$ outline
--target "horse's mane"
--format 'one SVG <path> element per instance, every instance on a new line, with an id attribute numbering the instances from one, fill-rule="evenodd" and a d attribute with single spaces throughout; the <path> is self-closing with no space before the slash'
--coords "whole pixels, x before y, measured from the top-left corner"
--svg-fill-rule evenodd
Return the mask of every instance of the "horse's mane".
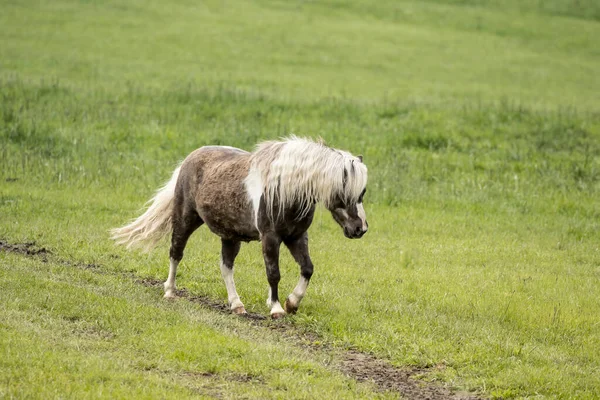
<path id="1" fill-rule="evenodd" d="M 300 216 L 307 215 L 314 203 L 321 202 L 328 208 L 337 195 L 347 202 L 356 202 L 367 183 L 367 169 L 360 159 L 347 152 L 329 147 L 321 140 L 317 142 L 308 139 L 291 136 L 280 141 L 268 141 L 258 144 L 251 156 L 251 168 L 260 173 L 267 210 L 272 215 L 276 211 L 278 215 L 285 209 L 297 205 L 300 209 Z"/>

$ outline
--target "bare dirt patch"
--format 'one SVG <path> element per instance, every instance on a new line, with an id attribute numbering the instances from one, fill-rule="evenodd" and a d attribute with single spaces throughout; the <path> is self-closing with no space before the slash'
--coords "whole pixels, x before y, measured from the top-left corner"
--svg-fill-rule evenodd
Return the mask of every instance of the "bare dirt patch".
<path id="1" fill-rule="evenodd" d="M 420 400 L 439 400 L 444 399 L 467 400 L 477 400 L 482 398 L 472 393 L 454 391 L 444 386 L 416 378 L 427 375 L 429 368 L 398 368 L 392 365 L 387 361 L 366 353 L 355 350 L 341 349 L 333 346 L 325 341 L 315 333 L 302 330 L 285 319 L 274 321 L 261 314 L 249 312 L 240 316 L 255 325 L 277 331 L 285 337 L 293 338 L 299 346 L 315 351 L 334 351 L 340 359 L 338 367 L 344 374 L 360 382 L 370 382 L 380 391 L 389 391 L 398 393 L 405 398 Z M 39 247 L 33 242 L 28 242 L 12 244 L 0 239 L 0 250 L 32 257 L 40 257 L 45 263 L 53 253 L 43 247 Z M 201 305 L 221 313 L 230 314 L 230 310 L 224 302 L 212 299 L 207 296 L 195 295 L 184 289 L 177 289 L 176 296 Z M 163 286 L 162 281 L 152 278 L 137 276 L 124 271 L 121 275 L 134 279 L 136 283 L 158 289 L 162 292 Z M 94 270 L 100 273 L 108 273 L 100 265 L 91 263 L 80 263 L 57 258 L 55 261 L 65 265 Z M 248 381 L 256 378 L 243 376 L 239 377 L 238 381 Z"/>
<path id="2" fill-rule="evenodd" d="M 372 382 L 381 390 L 394 391 L 409 399 L 427 400 L 442 399 L 458 399 L 465 400 L 470 399 L 474 400 L 479 398 L 470 393 L 460 392 L 453 392 L 448 388 L 428 382 L 415 379 L 416 376 L 427 373 L 429 369 L 425 368 L 399 369 L 393 366 L 385 360 L 379 359 L 369 354 L 351 350 L 345 352 L 343 363 L 342 361 L 344 371 L 358 381 L 368 381 Z"/>
<path id="3" fill-rule="evenodd" d="M 0 251 L 10 252 L 30 256 L 41 256 L 43 261 L 47 261 L 47 256 L 53 253 L 43 247 L 38 247 L 34 241 L 28 242 L 12 244 L 0 239 Z"/>

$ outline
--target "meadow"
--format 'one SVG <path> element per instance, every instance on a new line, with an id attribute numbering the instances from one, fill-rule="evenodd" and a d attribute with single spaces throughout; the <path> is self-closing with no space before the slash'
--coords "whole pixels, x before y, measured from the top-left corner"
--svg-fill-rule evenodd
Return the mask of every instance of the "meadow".
<path id="1" fill-rule="evenodd" d="M 11 398 L 315 398 L 396 398 L 399 393 L 379 391 L 375 384 L 354 380 L 338 368 L 344 351 L 369 353 L 401 369 L 418 370 L 416 380 L 487 398 L 598 398 L 600 394 L 600 164 L 600 7 L 592 0 L 515 1 L 511 0 L 383 1 L 185 1 L 56 1 L 44 3 L 28 1 L 0 2 L 0 397 Z M 290 135 L 321 137 L 332 146 L 363 155 L 370 172 L 365 204 L 370 230 L 360 241 L 348 241 L 326 211 L 320 209 L 309 232 L 315 273 L 298 314 L 281 321 L 250 322 L 185 299 L 166 303 L 160 288 L 139 283 L 167 279 L 168 243 L 151 253 L 127 252 L 110 241 L 108 230 L 130 221 L 186 154 L 205 144 L 223 144 L 251 150 L 258 141 Z M 225 303 L 227 294 L 218 269 L 220 242 L 206 229 L 200 229 L 191 238 L 178 274 L 178 286 L 191 295 Z M 259 244 L 244 245 L 236 263 L 236 285 L 247 310 L 266 316 L 267 283 Z M 283 251 L 281 291 L 290 292 L 300 272 L 290 256 Z M 281 325 L 302 335 L 281 335 Z"/>

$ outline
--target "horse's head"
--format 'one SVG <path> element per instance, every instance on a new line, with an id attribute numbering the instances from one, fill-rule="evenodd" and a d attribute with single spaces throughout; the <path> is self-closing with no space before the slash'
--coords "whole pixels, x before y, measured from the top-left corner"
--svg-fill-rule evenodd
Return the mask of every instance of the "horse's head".
<path id="1" fill-rule="evenodd" d="M 328 204 L 328 208 L 336 222 L 343 228 L 344 234 L 347 238 L 360 238 L 368 231 L 368 225 L 363 204 L 363 200 L 366 190 L 366 168 L 362 162 L 362 156 L 358 156 L 350 165 L 350 173 L 346 167 L 344 170 L 343 183 L 343 193 L 339 193 L 335 195 L 332 201 Z M 359 168 L 364 169 L 364 174 L 361 173 L 362 179 L 357 178 L 358 174 L 355 170 Z M 359 162 L 354 165 L 354 161 Z"/>
<path id="2" fill-rule="evenodd" d="M 368 228 L 365 211 L 363 205 L 363 197 L 366 191 L 366 187 L 361 193 L 358 199 L 354 200 L 355 201 L 349 200 L 344 201 L 339 195 L 330 206 L 329 209 L 335 221 L 343 228 L 344 234 L 347 238 L 355 239 L 360 238 L 367 232 Z"/>

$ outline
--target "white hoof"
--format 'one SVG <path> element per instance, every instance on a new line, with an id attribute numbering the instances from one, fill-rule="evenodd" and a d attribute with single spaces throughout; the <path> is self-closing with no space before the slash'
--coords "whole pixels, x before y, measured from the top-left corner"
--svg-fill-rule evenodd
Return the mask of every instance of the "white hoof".
<path id="1" fill-rule="evenodd" d="M 237 314 L 246 313 L 244 305 L 238 297 L 229 303 L 230 310 L 235 314 Z"/>
<path id="2" fill-rule="evenodd" d="M 169 283 L 165 282 L 164 285 L 165 295 L 164 293 L 164 298 L 171 299 L 176 297 L 175 290 L 177 289 L 173 286 L 167 284 Z"/>
<path id="3" fill-rule="evenodd" d="M 244 306 L 239 306 L 239 307 L 231 309 L 231 312 L 236 315 L 248 314 L 247 313 L 245 309 Z"/>
<path id="4" fill-rule="evenodd" d="M 278 319 L 284 316 L 285 316 L 286 313 L 279 302 L 275 302 L 272 307 L 270 311 L 270 314 L 273 319 Z"/>
<path id="5" fill-rule="evenodd" d="M 286 314 L 284 313 L 271 313 L 271 318 L 275 320 L 277 319 L 281 319 L 285 317 Z"/>

